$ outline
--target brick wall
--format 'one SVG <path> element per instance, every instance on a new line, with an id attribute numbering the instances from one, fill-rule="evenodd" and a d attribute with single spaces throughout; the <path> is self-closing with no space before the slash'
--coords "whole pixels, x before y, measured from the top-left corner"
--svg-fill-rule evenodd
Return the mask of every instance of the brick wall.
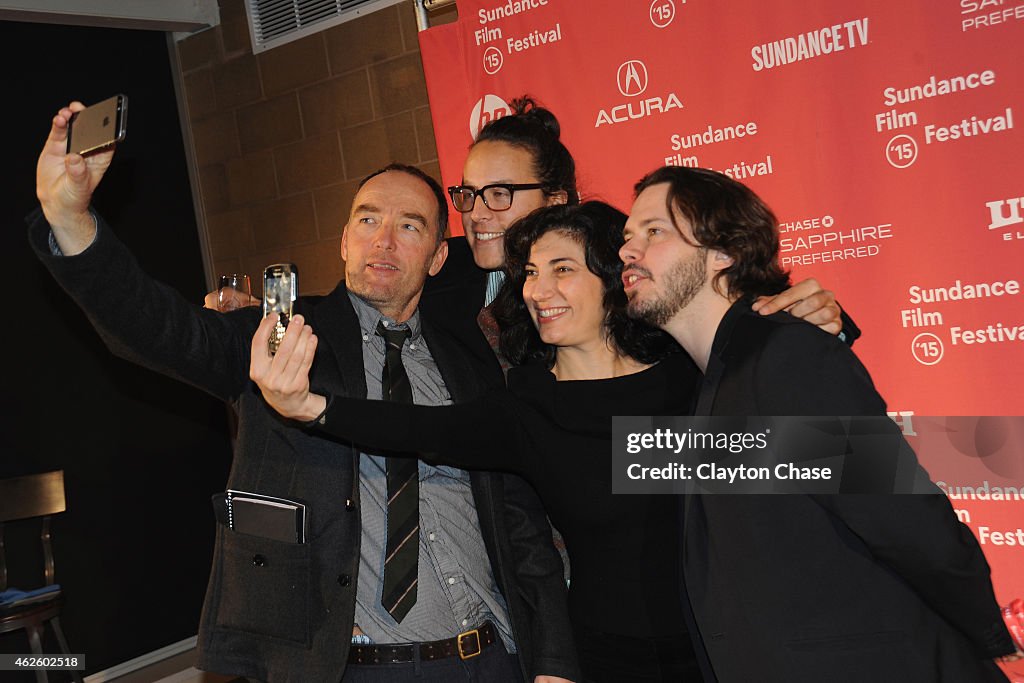
<path id="1" fill-rule="evenodd" d="M 263 268 L 272 262 L 294 262 L 299 268 L 302 294 L 327 293 L 343 276 L 339 239 L 359 178 L 392 161 L 414 164 L 440 180 L 440 175 L 417 39 L 417 30 L 411 0 L 256 55 L 252 53 L 243 0 L 221 0 L 221 25 L 176 43 L 197 163 L 202 205 L 215 273 L 247 272 L 259 291 Z M 454 6 L 431 18 L 433 24 L 455 20 Z"/>

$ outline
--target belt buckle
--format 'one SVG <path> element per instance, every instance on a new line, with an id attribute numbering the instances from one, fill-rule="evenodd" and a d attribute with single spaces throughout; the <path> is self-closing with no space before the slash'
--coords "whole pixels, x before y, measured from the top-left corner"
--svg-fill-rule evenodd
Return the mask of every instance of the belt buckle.
<path id="1" fill-rule="evenodd" d="M 461 633 L 456 636 L 456 641 L 459 658 L 465 660 L 480 655 L 482 651 L 479 632 L 478 628 Z M 463 645 L 463 639 L 471 636 L 474 637 L 476 646 L 474 651 L 467 654 Z"/>

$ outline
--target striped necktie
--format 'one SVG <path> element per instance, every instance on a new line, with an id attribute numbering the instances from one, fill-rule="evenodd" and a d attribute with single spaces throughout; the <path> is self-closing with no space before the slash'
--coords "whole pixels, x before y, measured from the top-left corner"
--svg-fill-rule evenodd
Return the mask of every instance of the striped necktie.
<path id="1" fill-rule="evenodd" d="M 417 592 L 419 543 L 418 486 L 418 460 L 412 457 L 388 457 L 386 463 L 387 497 L 387 536 L 383 583 L 382 606 L 400 623 L 416 602 Z M 409 329 L 387 329 L 381 320 L 375 332 L 386 341 L 385 360 L 382 378 L 382 396 L 384 400 L 412 403 L 411 385 L 401 359 L 403 343 L 411 334 Z"/>

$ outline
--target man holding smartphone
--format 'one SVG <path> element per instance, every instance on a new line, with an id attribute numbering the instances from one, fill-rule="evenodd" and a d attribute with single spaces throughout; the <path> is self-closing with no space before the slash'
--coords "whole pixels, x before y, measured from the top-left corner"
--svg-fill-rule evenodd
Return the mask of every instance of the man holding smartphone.
<path id="1" fill-rule="evenodd" d="M 305 534 L 298 542 L 236 531 L 225 514 L 218 526 L 214 565 L 200 624 L 200 667 L 262 680 L 343 681 L 463 680 L 550 683 L 576 678 L 577 669 L 567 616 L 561 563 L 551 544 L 545 516 L 531 489 L 515 477 L 418 465 L 406 481 L 419 495 L 392 493 L 388 457 L 312 436 L 295 424 L 278 420 L 248 378 L 251 337 L 261 318 L 257 309 L 247 308 L 224 315 L 192 306 L 182 296 L 147 277 L 103 220 L 88 211 L 91 197 L 113 157 L 112 149 L 83 158 L 66 152 L 67 124 L 80 102 L 58 112 L 37 166 L 37 191 L 42 211 L 31 220 L 30 239 L 41 260 L 85 311 L 110 348 L 118 355 L 192 384 L 232 403 L 239 416 L 239 436 L 228 488 L 305 506 Z M 299 298 L 294 322 L 308 321 L 320 331 L 312 382 L 327 392 L 374 398 L 404 395 L 416 403 L 464 402 L 502 378 L 496 367 L 477 366 L 458 341 L 420 321 L 417 307 L 425 278 L 440 268 L 447 254 L 441 235 L 448 207 L 438 184 L 413 167 L 391 165 L 362 181 L 342 241 L 347 281 L 326 297 Z M 402 503 L 405 537 L 395 541 L 396 503 Z M 399 581 L 394 580 L 395 559 L 401 560 Z"/>

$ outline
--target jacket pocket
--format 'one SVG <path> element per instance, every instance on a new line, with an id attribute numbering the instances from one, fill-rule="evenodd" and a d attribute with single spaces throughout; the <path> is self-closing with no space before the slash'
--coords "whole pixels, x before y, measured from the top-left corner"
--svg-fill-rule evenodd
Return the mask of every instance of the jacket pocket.
<path id="1" fill-rule="evenodd" d="M 280 639 L 310 647 L 310 632 L 309 595 L 311 566 L 309 545 L 289 543 L 237 533 L 218 524 L 218 558 L 220 566 L 219 600 L 216 618 L 217 626 Z"/>

